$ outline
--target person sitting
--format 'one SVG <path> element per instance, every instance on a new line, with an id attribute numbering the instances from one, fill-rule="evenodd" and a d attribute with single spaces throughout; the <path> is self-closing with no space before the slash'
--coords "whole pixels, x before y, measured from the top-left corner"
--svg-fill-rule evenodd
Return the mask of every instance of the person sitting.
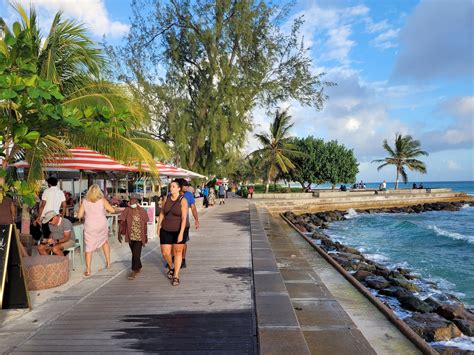
<path id="1" fill-rule="evenodd" d="M 413 183 L 412 188 L 413 189 L 417 189 L 418 188 L 416 183 Z"/>
<path id="2" fill-rule="evenodd" d="M 340 187 L 340 191 L 347 191 L 347 189 L 345 185 L 341 185 Z"/>
<path id="3" fill-rule="evenodd" d="M 420 183 L 418 189 L 424 189 L 423 185 L 424 184 Z"/>
<path id="4" fill-rule="evenodd" d="M 40 255 L 48 255 L 51 251 L 56 255 L 64 256 L 63 251 L 75 245 L 75 237 L 72 223 L 68 220 L 62 217 L 56 212 L 51 210 L 45 213 L 41 222 L 44 224 L 49 223 L 50 236 L 44 236 L 42 242 L 38 246 L 38 251 Z"/>

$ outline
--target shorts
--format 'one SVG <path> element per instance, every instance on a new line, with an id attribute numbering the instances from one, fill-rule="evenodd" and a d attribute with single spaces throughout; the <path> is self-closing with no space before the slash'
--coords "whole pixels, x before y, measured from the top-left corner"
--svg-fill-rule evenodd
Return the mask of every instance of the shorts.
<path id="1" fill-rule="evenodd" d="M 221 199 L 225 197 L 225 195 L 223 194 L 219 194 L 219 198 L 221 198 Z"/>
<path id="2" fill-rule="evenodd" d="M 173 231 L 167 231 L 163 229 L 160 229 L 160 243 L 161 245 L 172 244 L 185 244 L 189 239 L 189 228 L 185 228 L 183 235 L 183 241 L 179 243 L 177 242 L 179 234 L 179 231 L 171 232 Z"/>

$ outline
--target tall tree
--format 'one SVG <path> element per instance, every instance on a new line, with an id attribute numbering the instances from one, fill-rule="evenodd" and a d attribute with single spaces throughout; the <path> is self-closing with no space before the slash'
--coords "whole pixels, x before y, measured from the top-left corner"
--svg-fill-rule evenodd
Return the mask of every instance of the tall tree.
<path id="1" fill-rule="evenodd" d="M 395 189 L 398 189 L 400 175 L 404 183 L 407 183 L 408 179 L 407 173 L 405 167 L 412 171 L 417 171 L 425 174 L 427 171 L 425 163 L 415 158 L 422 156 L 428 156 L 428 152 L 421 150 L 421 144 L 419 140 L 415 140 L 409 135 L 404 136 L 398 132 L 395 136 L 395 144 L 393 149 L 385 138 L 383 142 L 383 147 L 390 155 L 384 159 L 372 160 L 377 163 L 384 162 L 376 169 L 379 170 L 388 165 L 395 165 L 396 169 L 396 176 Z"/>
<path id="2" fill-rule="evenodd" d="M 293 99 L 320 110 L 326 98 L 322 88 L 332 84 L 321 81 L 322 74 L 313 74 L 307 50 L 298 40 L 301 19 L 295 20 L 289 34 L 284 33 L 278 28 L 287 17 L 288 7 L 280 8 L 262 1 L 248 0 L 235 1 L 223 0 L 170 0 L 166 2 L 157 1 L 133 0 L 132 5 L 133 14 L 131 28 L 125 47 L 110 51 L 121 65 L 120 78 L 130 85 L 135 95 L 140 98 L 154 120 L 156 134 L 172 143 L 183 166 L 207 172 L 234 147 L 239 148 L 243 146 L 247 134 L 251 128 L 251 111 L 258 105 L 274 108 L 282 101 Z"/>
<path id="3" fill-rule="evenodd" d="M 325 143 L 323 157 L 322 155 L 323 166 L 322 173 L 323 175 L 322 180 L 331 183 L 333 190 L 338 183 L 354 183 L 356 180 L 356 176 L 359 171 L 358 168 L 358 164 L 352 149 L 348 149 L 344 145 L 340 144 L 336 141 L 330 141 Z"/>
<path id="4" fill-rule="evenodd" d="M 326 182 L 325 170 L 326 168 L 323 157 L 325 153 L 325 144 L 323 140 L 310 136 L 303 138 L 293 138 L 292 142 L 298 151 L 305 153 L 304 158 L 297 158 L 294 160 L 296 167 L 290 171 L 287 180 L 295 181 L 299 182 L 304 190 L 310 187 L 312 183 L 321 184 Z"/>
<path id="5" fill-rule="evenodd" d="M 28 14 L 21 5 L 15 4 L 21 23 L 15 22 L 11 31 L 0 18 L 5 30 L 3 52 L 6 65 L 5 77 L 13 75 L 20 80 L 24 78 L 32 85 L 38 85 L 43 89 L 54 86 L 57 94 L 52 96 L 55 104 L 60 106 L 42 105 L 40 110 L 49 112 L 49 119 L 46 119 L 33 110 L 29 110 L 22 100 L 17 106 L 5 101 L 0 105 L 6 111 L 5 118 L 16 109 L 17 121 L 6 120 L 1 123 L 7 127 L 13 127 L 21 123 L 33 128 L 43 137 L 47 136 L 60 138 L 63 144 L 86 146 L 125 161 L 145 161 L 153 166 L 153 156 L 163 156 L 167 154 L 166 145 L 137 132 L 146 122 L 141 110 L 124 88 L 101 79 L 101 72 L 106 69 L 106 58 L 102 52 L 88 36 L 87 31 L 82 24 L 62 17 L 60 12 L 55 14 L 49 33 L 43 38 L 40 33 L 35 10 L 31 8 Z M 41 160 L 57 150 L 44 149 L 26 156 L 30 163 L 33 180 L 42 175 Z M 41 96 L 39 91 L 30 88 L 34 98 Z M 28 68 L 23 68 L 18 63 L 28 63 Z M 20 110 L 27 110 L 28 116 L 20 114 Z M 18 117 L 28 117 L 27 121 L 18 120 Z M 49 99 L 48 94 L 44 94 L 40 99 Z M 13 136 L 3 138 L 5 142 Z"/>
<path id="6" fill-rule="evenodd" d="M 295 145 L 291 143 L 291 138 L 288 133 L 293 126 L 291 122 L 291 116 L 289 116 L 286 110 L 281 112 L 277 110 L 275 116 L 274 120 L 270 125 L 270 131 L 267 133 L 255 134 L 255 136 L 262 146 L 263 147 L 253 152 L 251 155 L 254 159 L 259 156 L 261 157 L 261 163 L 266 166 L 267 177 L 266 188 L 266 193 L 268 193 L 270 183 L 276 176 L 279 171 L 286 173 L 295 168 L 295 165 L 292 159 L 303 156 L 301 152 L 297 151 Z"/>

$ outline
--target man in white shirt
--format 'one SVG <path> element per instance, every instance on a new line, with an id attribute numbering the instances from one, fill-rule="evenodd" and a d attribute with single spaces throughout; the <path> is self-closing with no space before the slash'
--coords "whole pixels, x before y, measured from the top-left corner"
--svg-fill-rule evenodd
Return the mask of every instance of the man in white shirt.
<path id="1" fill-rule="evenodd" d="M 51 177 L 47 179 L 48 187 L 43 193 L 41 203 L 39 209 L 38 217 L 36 221 L 37 224 L 41 224 L 45 213 L 49 211 L 54 211 L 57 215 L 61 214 L 61 217 L 64 217 L 66 209 L 66 201 L 64 192 L 57 186 L 58 181 L 55 177 Z M 50 234 L 50 231 L 48 223 L 42 223 L 43 238 L 48 238 Z M 61 208 L 62 210 L 60 214 Z"/>

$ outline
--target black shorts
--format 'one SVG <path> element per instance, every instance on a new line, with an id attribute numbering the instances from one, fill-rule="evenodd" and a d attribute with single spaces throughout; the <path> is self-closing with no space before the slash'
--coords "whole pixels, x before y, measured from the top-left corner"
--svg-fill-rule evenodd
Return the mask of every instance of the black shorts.
<path id="1" fill-rule="evenodd" d="M 221 198 L 221 199 L 225 197 L 225 195 L 223 194 L 219 194 L 219 198 Z"/>
<path id="2" fill-rule="evenodd" d="M 160 229 L 160 243 L 161 245 L 165 244 L 185 244 L 189 239 L 189 229 L 188 227 L 184 229 L 183 237 L 183 241 L 179 243 L 177 242 L 179 234 L 179 230 L 174 232 L 163 230 L 165 229 Z"/>

